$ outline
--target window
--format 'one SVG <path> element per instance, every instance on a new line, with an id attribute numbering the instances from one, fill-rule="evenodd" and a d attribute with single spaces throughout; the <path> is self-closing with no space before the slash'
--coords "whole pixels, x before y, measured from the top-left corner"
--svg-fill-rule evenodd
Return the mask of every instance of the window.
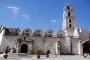
<path id="1" fill-rule="evenodd" d="M 70 16 L 70 12 L 68 12 L 68 16 Z"/>
<path id="2" fill-rule="evenodd" d="M 71 27 L 71 24 L 69 24 L 69 27 Z"/>
<path id="3" fill-rule="evenodd" d="M 51 33 L 51 31 L 48 32 Z"/>
<path id="4" fill-rule="evenodd" d="M 41 35 L 40 31 L 38 32 L 39 31 L 35 32 L 34 31 L 34 36 L 36 36 L 40 37 Z"/>
<path id="5" fill-rule="evenodd" d="M 52 35 L 48 35 L 48 37 L 52 37 Z"/>
<path id="6" fill-rule="evenodd" d="M 45 36 L 46 37 L 52 37 L 52 34 L 50 34 L 46 33 Z"/>
<path id="7" fill-rule="evenodd" d="M 40 34 L 35 35 L 40 37 L 42 35 Z"/>
<path id="8" fill-rule="evenodd" d="M 61 33 L 59 37 L 63 37 L 63 33 L 62 35 Z"/>
<path id="9" fill-rule="evenodd" d="M 71 23 L 71 20 L 69 20 L 69 23 Z"/>
<path id="10" fill-rule="evenodd" d="M 10 35 L 10 32 L 7 28 L 5 31 L 5 35 Z"/>
<path id="11" fill-rule="evenodd" d="M 67 5 L 67 9 L 70 9 L 69 5 L 68 7 Z"/>
<path id="12" fill-rule="evenodd" d="M 15 36 L 18 36 L 18 33 L 14 33 Z"/>
<path id="13" fill-rule="evenodd" d="M 26 36 L 29 36 L 31 34 L 27 33 L 26 32 Z"/>
<path id="14" fill-rule="evenodd" d="M 26 40 L 26 37 L 24 37 L 24 40 Z"/>
<path id="15" fill-rule="evenodd" d="M 19 30 L 14 30 L 17 32 Z"/>
<path id="16" fill-rule="evenodd" d="M 40 32 L 39 30 L 38 32 Z"/>

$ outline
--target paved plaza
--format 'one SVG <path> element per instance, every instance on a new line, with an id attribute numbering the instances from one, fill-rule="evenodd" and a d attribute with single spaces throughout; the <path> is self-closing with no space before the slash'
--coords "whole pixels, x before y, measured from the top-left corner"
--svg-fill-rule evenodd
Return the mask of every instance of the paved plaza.
<path id="1" fill-rule="evenodd" d="M 41 59 L 37 59 L 36 56 L 37 55 L 30 56 L 26 54 L 9 54 L 8 58 L 7 59 L 3 59 L 3 54 L 0 55 L 0 60 L 86 60 L 90 60 L 90 58 L 84 58 L 83 56 L 77 55 L 60 55 L 56 56 L 54 55 L 50 55 L 50 57 L 48 58 L 45 57 L 45 55 L 43 55 L 39 58 Z"/>

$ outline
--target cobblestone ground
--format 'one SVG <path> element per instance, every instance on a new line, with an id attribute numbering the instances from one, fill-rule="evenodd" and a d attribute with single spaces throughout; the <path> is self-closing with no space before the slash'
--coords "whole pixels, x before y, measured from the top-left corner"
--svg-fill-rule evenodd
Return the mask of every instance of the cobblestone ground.
<path id="1" fill-rule="evenodd" d="M 90 60 L 90 58 L 85 58 L 82 56 L 76 55 L 72 56 L 68 55 L 60 55 L 56 56 L 54 55 L 50 55 L 50 57 L 48 58 L 45 57 L 45 55 L 43 55 L 39 58 L 41 59 L 37 59 L 36 56 L 37 55 L 30 56 L 22 54 L 17 55 L 19 54 L 10 54 L 7 59 L 3 59 L 3 55 L 1 53 L 0 58 L 0 60 L 86 60 Z"/>

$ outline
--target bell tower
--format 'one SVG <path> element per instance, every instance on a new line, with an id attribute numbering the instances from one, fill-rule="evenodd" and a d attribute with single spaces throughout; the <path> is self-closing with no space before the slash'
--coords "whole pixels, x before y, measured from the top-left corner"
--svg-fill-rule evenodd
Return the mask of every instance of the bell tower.
<path id="1" fill-rule="evenodd" d="M 75 23 L 74 18 L 72 6 L 67 3 L 64 7 L 63 12 L 64 10 L 63 14 L 63 18 L 62 27 L 63 30 L 69 27 L 70 28 L 74 27 L 73 28 L 75 27 Z"/>

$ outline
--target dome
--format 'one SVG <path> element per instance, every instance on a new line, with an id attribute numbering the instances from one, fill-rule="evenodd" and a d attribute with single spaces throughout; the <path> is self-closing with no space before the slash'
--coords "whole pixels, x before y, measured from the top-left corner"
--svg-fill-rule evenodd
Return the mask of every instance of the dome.
<path id="1" fill-rule="evenodd" d="M 20 31 L 20 29 L 19 28 L 15 28 L 13 31 L 14 35 L 19 35 Z"/>
<path id="2" fill-rule="evenodd" d="M 63 30 L 59 30 L 57 33 L 57 37 L 64 37 L 65 36 L 65 32 Z"/>
<path id="3" fill-rule="evenodd" d="M 43 31 L 40 29 L 36 29 L 34 32 L 34 36 L 42 36 L 43 35 Z"/>
<path id="4" fill-rule="evenodd" d="M 54 31 L 52 30 L 48 30 L 45 32 L 45 36 L 48 37 L 53 37 L 54 35 Z"/>
<path id="5" fill-rule="evenodd" d="M 27 36 L 31 36 L 32 34 L 32 33 L 31 29 L 27 28 L 28 29 L 23 30 L 22 35 Z"/>

